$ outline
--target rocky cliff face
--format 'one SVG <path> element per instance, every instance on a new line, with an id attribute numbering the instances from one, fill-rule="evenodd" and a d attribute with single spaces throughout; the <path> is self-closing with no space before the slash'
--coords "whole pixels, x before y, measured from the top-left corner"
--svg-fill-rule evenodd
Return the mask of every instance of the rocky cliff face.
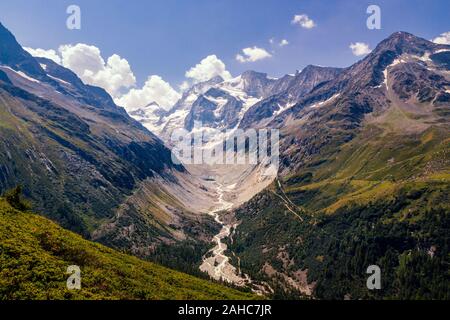
<path id="1" fill-rule="evenodd" d="M 420 128 L 425 129 L 431 125 L 447 121 L 445 114 L 441 110 L 448 102 L 448 71 L 442 61 L 438 63 L 430 57 L 448 51 L 449 46 L 435 44 L 407 33 L 400 32 L 393 35 L 379 44 L 374 51 L 361 61 L 344 70 L 336 77 L 315 87 L 312 91 L 301 98 L 293 105 L 267 123 L 269 127 L 282 128 L 288 138 L 282 144 L 284 157 L 282 165 L 298 167 L 306 160 L 326 147 L 331 145 L 335 146 L 351 140 L 363 125 L 368 114 L 379 115 L 397 108 L 402 115 L 411 114 L 402 121 L 397 120 L 397 129 L 405 128 L 405 123 L 415 122 L 414 126 L 408 127 L 412 130 Z M 427 117 L 427 120 L 410 119 L 414 113 L 416 117 Z"/>
<path id="2" fill-rule="evenodd" d="M 292 106 L 305 95 L 313 90 L 317 86 L 333 79 L 342 71 L 338 68 L 321 67 L 309 65 L 300 72 L 297 72 L 295 76 L 288 75 L 273 83 L 266 98 L 257 103 L 246 112 L 240 124 L 240 128 L 247 128 L 264 126 L 276 116 Z"/>
<path id="3" fill-rule="evenodd" d="M 269 78 L 266 74 L 253 71 L 247 71 L 235 78 L 225 81 L 221 77 L 216 77 L 208 81 L 196 84 L 184 93 L 182 97 L 171 110 L 162 112 L 149 107 L 141 108 L 138 115 L 135 110 L 130 114 L 159 136 L 170 145 L 170 137 L 173 130 L 183 128 L 189 131 L 193 129 L 196 122 L 201 124 L 204 128 L 208 128 L 220 131 L 231 130 L 241 128 L 257 127 L 261 121 L 267 122 L 288 107 L 292 105 L 304 95 L 310 92 L 314 87 L 335 77 L 341 70 L 337 68 L 327 68 L 312 66 L 307 66 L 303 71 L 293 75 L 286 75 L 278 79 Z"/>

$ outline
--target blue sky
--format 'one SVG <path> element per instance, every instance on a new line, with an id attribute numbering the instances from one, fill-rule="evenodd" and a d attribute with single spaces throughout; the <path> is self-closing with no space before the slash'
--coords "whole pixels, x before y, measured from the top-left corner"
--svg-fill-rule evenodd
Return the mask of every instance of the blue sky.
<path id="1" fill-rule="evenodd" d="M 353 55 L 348 45 L 353 42 L 365 42 L 372 48 L 380 41 L 395 31 L 407 31 L 428 39 L 450 30 L 450 0 L 390 0 L 386 1 L 344 0 L 337 1 L 321 0 L 158 0 L 147 1 L 87 0 L 1 0 L 0 5 L 0 21 L 15 34 L 21 44 L 33 48 L 56 49 L 63 44 L 85 43 L 98 47 L 105 59 L 115 53 L 128 61 L 137 80 L 136 86 L 142 85 L 149 75 L 159 75 L 175 87 L 185 79 L 185 72 L 206 56 L 214 54 L 225 63 L 227 69 L 233 76 L 249 69 L 266 72 L 272 76 L 279 76 L 300 69 L 309 64 L 344 67 L 350 65 L 361 58 Z M 236 55 L 244 48 L 254 46 L 265 48 L 273 57 L 254 62 L 242 63 L 236 60 Z M 82 13 L 82 30 L 69 30 L 65 27 L 66 9 L 69 4 L 79 5 Z M 382 30 L 369 30 L 366 26 L 366 8 L 371 4 L 380 5 Z M 314 28 L 306 29 L 291 23 L 295 14 L 305 14 L 317 24 Z M 284 38 L 290 43 L 282 48 L 276 44 Z M 275 39 L 275 44 L 268 43 L 271 38 Z"/>

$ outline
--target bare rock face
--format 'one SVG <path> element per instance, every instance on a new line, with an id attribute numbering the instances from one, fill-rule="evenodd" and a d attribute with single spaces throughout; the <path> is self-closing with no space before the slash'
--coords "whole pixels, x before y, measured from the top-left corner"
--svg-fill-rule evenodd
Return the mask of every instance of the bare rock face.
<path id="1" fill-rule="evenodd" d="M 439 109 L 449 102 L 448 88 L 449 84 L 446 55 L 442 54 L 450 50 L 449 45 L 438 45 L 405 32 L 398 32 L 382 42 L 364 59 L 316 86 L 308 93 L 303 95 L 294 105 L 272 118 L 265 125 L 282 129 L 285 139 L 281 142 L 282 154 L 282 166 L 288 171 L 293 167 L 299 167 L 308 159 L 331 145 L 336 146 L 351 140 L 358 132 L 368 114 L 381 114 L 389 111 L 393 107 L 400 107 L 404 112 L 414 114 L 421 118 L 426 113 L 429 118 L 426 125 L 421 124 L 416 127 L 425 129 L 431 125 L 446 122 L 449 118 Z M 255 113 L 261 113 L 260 118 L 270 116 L 273 112 L 263 111 L 255 106 Z M 268 104 L 274 110 L 279 101 L 272 97 Z M 428 103 L 435 107 L 435 111 L 428 109 L 423 105 Z"/>
<path id="2" fill-rule="evenodd" d="M 221 130 L 234 128 L 237 124 L 239 120 L 239 113 L 242 109 L 243 105 L 242 101 L 221 90 L 215 88 L 211 88 L 206 93 L 202 95 L 194 102 L 190 111 L 185 120 L 185 128 L 190 131 L 192 130 L 196 121 L 201 123 L 205 126 Z"/>

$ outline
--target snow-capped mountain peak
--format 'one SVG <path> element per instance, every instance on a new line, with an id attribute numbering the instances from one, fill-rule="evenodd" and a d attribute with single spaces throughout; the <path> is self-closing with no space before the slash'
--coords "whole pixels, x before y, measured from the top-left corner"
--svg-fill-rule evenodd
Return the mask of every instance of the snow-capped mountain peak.
<path id="1" fill-rule="evenodd" d="M 268 99 L 282 105 L 282 107 L 278 107 L 279 111 L 288 106 L 295 104 L 295 100 L 305 92 L 309 92 L 315 85 L 336 75 L 341 70 L 311 66 L 307 66 L 302 71 L 292 75 L 286 75 L 278 79 L 270 78 L 267 74 L 254 71 L 246 71 L 233 79 L 225 80 L 219 76 L 204 82 L 197 83 L 184 92 L 180 100 L 168 111 L 163 111 L 151 105 L 142 108 L 130 114 L 145 125 L 149 129 L 156 134 L 170 145 L 170 138 L 174 129 L 185 129 L 192 132 L 195 125 L 201 123 L 202 128 L 223 131 L 239 128 L 244 118 L 249 122 L 247 113 L 257 107 L 259 103 Z M 275 97 L 283 93 L 281 100 Z M 321 74 L 326 74 L 325 78 Z M 272 114 L 277 113 L 273 110 Z M 202 129 L 195 127 L 196 130 Z"/>

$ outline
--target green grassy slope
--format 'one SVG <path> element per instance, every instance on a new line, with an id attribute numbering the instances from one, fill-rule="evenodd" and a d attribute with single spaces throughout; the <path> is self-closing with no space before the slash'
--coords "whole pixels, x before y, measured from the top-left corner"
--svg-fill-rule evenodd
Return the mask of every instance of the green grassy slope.
<path id="1" fill-rule="evenodd" d="M 244 299 L 255 298 L 252 294 L 242 292 L 181 273 L 123 254 L 99 244 L 90 242 L 71 232 L 63 229 L 54 223 L 38 215 L 13 209 L 4 199 L 0 198 L 0 300 L 5 299 Z M 77 265 L 81 268 L 82 290 L 66 290 L 66 281 L 69 276 L 66 272 L 68 265 Z"/>
<path id="2" fill-rule="evenodd" d="M 310 212 L 323 212 L 327 214 L 332 214 L 341 207 L 351 204 L 367 204 L 374 199 L 391 195 L 406 183 L 413 182 L 425 184 L 433 181 L 448 182 L 450 178 L 449 159 L 450 148 L 449 131 L 441 127 L 432 127 L 424 132 L 411 135 L 383 132 L 374 127 L 367 127 L 358 137 L 342 146 L 331 156 L 324 158 L 320 155 L 305 166 L 302 171 L 287 178 L 283 184 L 286 192 L 292 200 L 300 204 Z"/>
<path id="3" fill-rule="evenodd" d="M 432 127 L 422 133 L 412 134 L 390 133 L 368 126 L 356 138 L 343 145 L 333 154 L 326 157 L 319 155 L 304 166 L 302 171 L 285 178 L 279 187 L 278 182 L 236 211 L 236 216 L 241 222 L 229 247 L 240 257 L 242 270 L 253 278 L 268 281 L 277 291 L 277 297 L 299 297 L 297 290 L 281 277 L 273 278 L 271 268 L 301 283 L 296 277 L 300 271 L 307 273 L 307 283 L 312 286 L 316 297 L 328 299 L 358 298 L 373 299 L 449 299 L 450 295 L 450 169 L 449 160 L 450 144 L 448 128 Z M 380 265 L 382 272 L 382 290 L 372 292 L 366 288 L 367 267 L 373 264 Z M 282 197 L 292 202 L 287 206 Z"/>

